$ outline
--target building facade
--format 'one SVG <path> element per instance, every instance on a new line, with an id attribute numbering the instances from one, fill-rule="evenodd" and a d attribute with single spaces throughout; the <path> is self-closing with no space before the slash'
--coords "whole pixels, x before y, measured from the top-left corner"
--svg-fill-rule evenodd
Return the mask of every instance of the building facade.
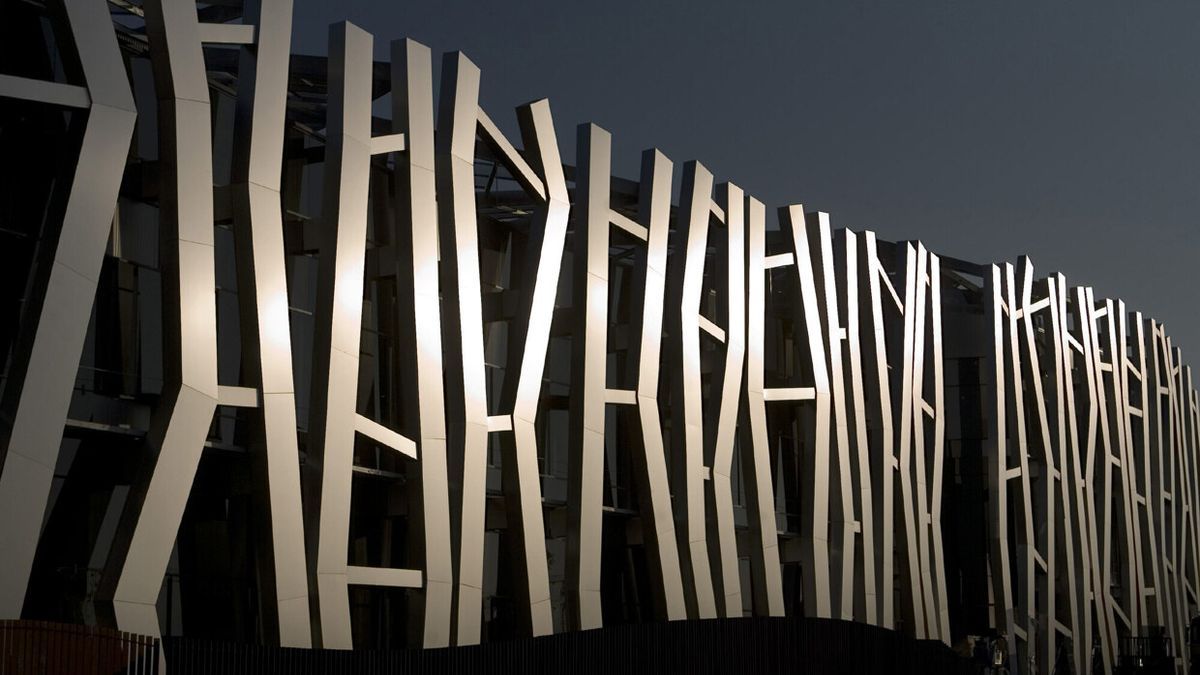
<path id="1" fill-rule="evenodd" d="M 0 45 L 0 146 L 16 171 L 0 185 L 2 407 L 0 433 L 0 615 L 95 624 L 148 635 L 184 635 L 297 647 L 438 647 L 623 624 L 716 617 L 805 615 L 860 621 L 951 644 L 996 630 L 1021 672 L 1113 670 L 1124 639 L 1166 631 L 1185 670 L 1186 628 L 1200 601 L 1198 406 L 1190 369 L 1160 323 L 1021 261 L 980 265 L 939 256 L 918 242 L 892 242 L 832 225 L 829 215 L 794 203 L 774 210 L 702 164 L 646 150 L 637 180 L 613 177 L 610 132 L 590 123 L 563 139 L 546 99 L 503 113 L 479 106 L 480 69 L 460 52 L 440 57 L 413 40 L 392 42 L 388 61 L 375 61 L 372 35 L 349 23 L 331 27 L 328 59 L 290 54 L 291 2 L 267 0 L 196 5 L 192 0 L 37 0 L 6 5 Z M 562 163 L 562 147 L 575 143 L 575 167 Z"/>

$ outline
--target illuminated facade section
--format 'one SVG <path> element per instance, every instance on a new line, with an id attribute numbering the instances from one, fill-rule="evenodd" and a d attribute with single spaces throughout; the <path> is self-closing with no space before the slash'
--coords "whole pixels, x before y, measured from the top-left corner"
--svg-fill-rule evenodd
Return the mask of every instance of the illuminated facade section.
<path id="1" fill-rule="evenodd" d="M 329 58 L 290 57 L 291 3 L 261 0 L 236 9 L 175 0 L 131 4 L 81 0 L 50 18 L 66 76 L 0 76 L 4 106 L 73 111 L 74 127 L 44 116 L 12 123 L 68 138 L 72 180 L 13 203 L 41 215 L 37 254 L 18 259 L 22 283 L 3 290 L 17 320 L 6 339 L 0 505 L 0 619 L 76 606 L 71 617 L 135 632 L 252 638 L 288 647 L 443 646 L 647 621 L 797 614 L 865 622 L 948 643 L 995 628 L 1009 637 L 1010 659 L 1049 672 L 1065 652 L 1080 672 L 1113 668 L 1120 639 L 1163 627 L 1181 651 L 1200 587 L 1198 414 L 1191 372 L 1161 325 L 1055 275 L 1038 279 L 1031 263 L 983 266 L 941 258 L 917 242 L 890 243 L 831 224 L 829 215 L 788 204 L 771 220 L 763 203 L 694 160 L 681 165 L 647 149 L 638 182 L 613 178 L 610 132 L 588 123 L 577 128 L 575 168 L 563 164 L 548 101 L 517 107 L 518 146 L 479 104 L 480 70 L 462 53 L 445 54 L 436 96 L 430 49 L 408 39 L 392 43 L 389 62 L 374 62 L 372 35 L 348 23 L 331 28 Z M 84 569 L 83 590 L 60 587 L 49 570 Z M 31 171 L 18 186 L 56 185 L 51 174 Z M 391 119 L 376 117 L 374 102 L 391 93 Z M 37 150 L 9 136 L 8 156 Z"/>

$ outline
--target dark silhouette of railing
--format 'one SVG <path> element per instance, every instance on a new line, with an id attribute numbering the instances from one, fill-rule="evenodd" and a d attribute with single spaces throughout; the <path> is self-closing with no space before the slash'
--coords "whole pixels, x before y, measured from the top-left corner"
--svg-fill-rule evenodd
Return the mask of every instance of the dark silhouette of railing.
<path id="1" fill-rule="evenodd" d="M 1123 636 L 1119 638 L 1117 667 L 1115 669 L 1115 675 L 1171 675 L 1176 672 L 1176 667 L 1172 641 L 1162 626 L 1152 626 L 1147 629 L 1147 635 L 1139 636 Z"/>
<path id="2" fill-rule="evenodd" d="M 158 675 L 159 643 L 157 639 L 107 628 L 36 621 L 4 620 L 0 622 L 0 675 Z"/>
<path id="3" fill-rule="evenodd" d="M 978 675 L 980 667 L 939 642 L 913 639 L 896 632 L 855 622 L 800 618 L 738 618 L 624 625 L 529 639 L 498 641 L 476 646 L 423 650 L 348 650 L 292 649 L 175 637 L 163 640 L 169 675 L 286 675 L 316 673 L 323 675 L 375 675 L 481 673 L 492 675 L 610 675 L 616 673 L 684 673 L 691 675 L 734 673 L 800 673 L 816 675 L 850 673 L 908 673 L 924 675 Z"/>

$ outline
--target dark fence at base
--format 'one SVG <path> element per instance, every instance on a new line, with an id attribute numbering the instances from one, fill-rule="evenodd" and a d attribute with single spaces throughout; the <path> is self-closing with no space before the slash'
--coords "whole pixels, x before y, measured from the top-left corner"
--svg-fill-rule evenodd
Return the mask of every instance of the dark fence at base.
<path id="1" fill-rule="evenodd" d="M 100 627 L 33 621 L 3 620 L 0 624 L 0 675 L 154 675 L 158 673 L 159 645 L 157 639 Z"/>
<path id="2" fill-rule="evenodd" d="M 916 640 L 886 629 L 846 621 L 796 618 L 741 618 L 630 625 L 474 646 L 432 650 L 354 651 L 290 649 L 179 638 L 164 639 L 169 675 L 240 675 L 244 674 L 317 675 L 381 675 L 462 673 L 576 675 L 642 673 L 722 674 L 727 673 L 802 673 L 807 674 L 898 673 L 962 675 L 980 673 L 977 667 L 939 642 Z"/>

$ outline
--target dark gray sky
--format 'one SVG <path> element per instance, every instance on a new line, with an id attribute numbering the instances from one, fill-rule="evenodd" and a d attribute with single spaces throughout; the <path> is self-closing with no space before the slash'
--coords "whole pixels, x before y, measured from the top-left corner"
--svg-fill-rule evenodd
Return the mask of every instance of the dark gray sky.
<path id="1" fill-rule="evenodd" d="M 833 225 L 874 230 L 889 240 L 921 238 L 935 252 L 980 262 L 1011 260 L 1028 253 L 1042 273 L 1057 271 L 1163 321 L 1192 364 L 1200 347 L 1200 316 L 1196 315 L 1200 250 L 1200 2 L 1153 2 L 835 1 L 801 2 L 556 0 L 487 1 L 297 0 L 294 52 L 325 54 L 328 24 L 347 19 L 375 34 L 377 58 L 386 58 L 390 39 L 412 36 L 439 53 L 460 49 L 482 68 L 482 102 L 493 118 L 515 134 L 512 107 L 536 98 L 550 98 L 565 162 L 574 162 L 575 125 L 595 121 L 614 135 L 614 172 L 636 179 L 641 149 L 658 147 L 677 163 L 698 158 L 721 180 L 735 181 L 772 207 L 795 202 L 831 213 Z"/>

